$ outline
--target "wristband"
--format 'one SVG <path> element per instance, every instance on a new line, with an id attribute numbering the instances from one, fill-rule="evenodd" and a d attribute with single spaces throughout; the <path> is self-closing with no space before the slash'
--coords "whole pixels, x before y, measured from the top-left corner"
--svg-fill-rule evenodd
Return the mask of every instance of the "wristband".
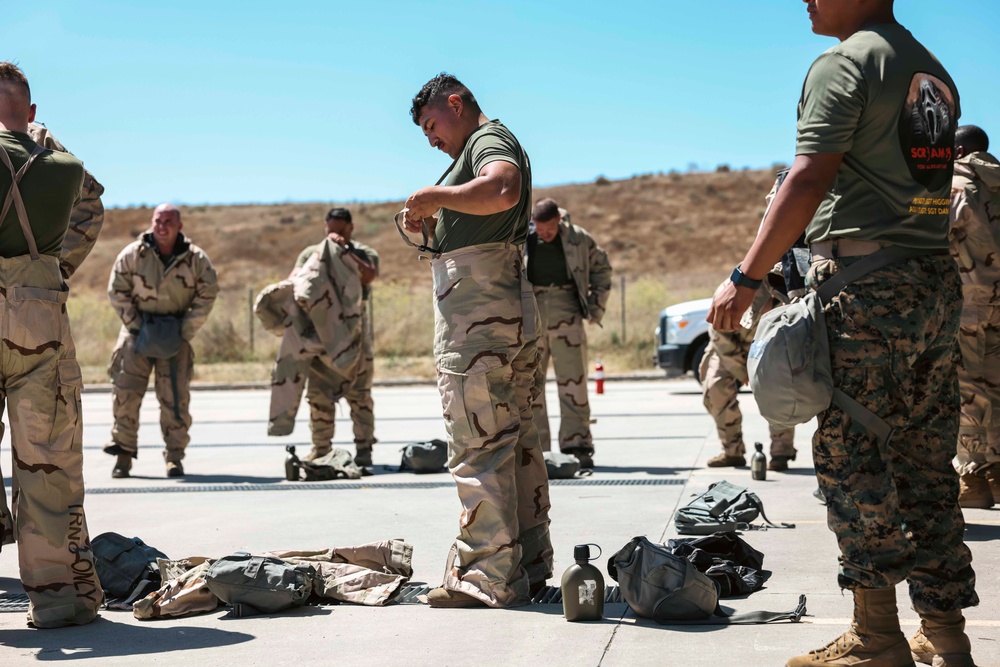
<path id="1" fill-rule="evenodd" d="M 738 265 L 733 271 L 730 277 L 731 282 L 738 287 L 745 287 L 756 290 L 762 284 L 762 280 L 755 280 L 750 278 L 743 273 Z"/>

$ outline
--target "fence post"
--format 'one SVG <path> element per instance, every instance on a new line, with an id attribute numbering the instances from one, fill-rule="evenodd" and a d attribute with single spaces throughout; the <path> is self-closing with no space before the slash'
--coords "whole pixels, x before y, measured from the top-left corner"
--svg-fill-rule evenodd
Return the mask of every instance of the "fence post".
<path id="1" fill-rule="evenodd" d="M 626 277 L 623 273 L 620 277 L 621 293 L 621 340 L 623 345 L 627 342 L 626 331 Z"/>
<path id="2" fill-rule="evenodd" d="M 249 341 L 250 355 L 254 355 L 255 342 L 254 335 L 253 288 L 248 286 L 248 319 Z"/>

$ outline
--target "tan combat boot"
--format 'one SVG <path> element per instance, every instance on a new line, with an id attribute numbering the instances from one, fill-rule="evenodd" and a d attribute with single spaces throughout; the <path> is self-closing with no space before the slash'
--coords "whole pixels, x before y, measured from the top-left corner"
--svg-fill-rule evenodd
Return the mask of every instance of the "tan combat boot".
<path id="1" fill-rule="evenodd" d="M 308 454 L 301 458 L 304 461 L 313 461 L 317 459 L 327 455 L 332 451 L 330 447 L 327 447 L 324 449 L 313 446 Z"/>
<path id="2" fill-rule="evenodd" d="M 712 468 L 721 467 L 746 467 L 746 460 L 744 456 L 729 456 L 724 452 L 707 461 L 707 466 Z"/>
<path id="3" fill-rule="evenodd" d="M 984 475 L 973 473 L 968 473 L 960 476 L 960 484 L 959 505 L 964 508 L 988 509 L 992 507 L 995 499 L 992 492 L 990 483 Z"/>
<path id="4" fill-rule="evenodd" d="M 795 657 L 787 662 L 786 667 L 912 667 L 913 663 L 910 653 L 910 648 L 900 628 L 897 614 L 895 588 L 859 589 L 854 591 L 854 618 L 848 631 L 822 648 L 812 651 L 807 655 Z"/>
<path id="5" fill-rule="evenodd" d="M 971 643 L 964 631 L 965 621 L 961 611 L 921 613 L 921 627 L 909 643 L 913 659 L 917 662 L 935 667 L 976 667 L 971 655 Z"/>
<path id="6" fill-rule="evenodd" d="M 1000 463 L 994 463 L 984 471 L 987 481 L 988 481 L 994 503 L 1000 502 Z"/>

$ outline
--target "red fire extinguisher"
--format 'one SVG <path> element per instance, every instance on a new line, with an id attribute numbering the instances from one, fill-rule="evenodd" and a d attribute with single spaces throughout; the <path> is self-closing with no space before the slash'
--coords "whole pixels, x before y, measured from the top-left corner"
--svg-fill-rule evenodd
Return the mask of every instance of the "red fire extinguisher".
<path id="1" fill-rule="evenodd" d="M 595 374 L 596 394 L 604 394 L 604 381 L 605 377 L 604 372 L 604 368 L 599 358 L 598 358 L 595 365 Z"/>

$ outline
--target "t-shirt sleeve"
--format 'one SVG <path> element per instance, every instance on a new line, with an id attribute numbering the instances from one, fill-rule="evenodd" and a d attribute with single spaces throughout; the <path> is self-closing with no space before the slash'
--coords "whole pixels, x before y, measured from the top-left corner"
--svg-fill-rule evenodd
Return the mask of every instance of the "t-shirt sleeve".
<path id="1" fill-rule="evenodd" d="M 866 86 L 863 74 L 855 63 L 846 57 L 833 53 L 827 53 L 816 60 L 807 75 L 799 105 L 799 115 L 797 127 L 796 154 L 815 154 L 844 153 L 852 149 L 855 133 L 865 104 Z"/>
<path id="2" fill-rule="evenodd" d="M 518 166 L 518 147 L 513 139 L 497 132 L 486 132 L 474 140 L 470 146 L 470 159 L 468 163 L 472 165 L 473 175 L 478 176 L 484 167 L 493 162 L 498 161 L 508 162 Z"/>

